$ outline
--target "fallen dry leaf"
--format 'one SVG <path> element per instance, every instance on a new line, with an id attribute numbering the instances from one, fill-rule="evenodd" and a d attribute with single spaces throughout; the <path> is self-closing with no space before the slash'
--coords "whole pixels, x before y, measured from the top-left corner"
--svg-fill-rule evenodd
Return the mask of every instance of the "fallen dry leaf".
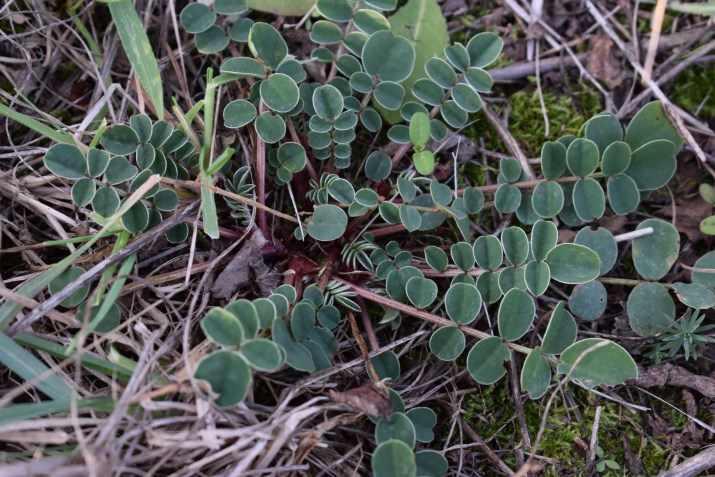
<path id="1" fill-rule="evenodd" d="M 704 429 L 697 425 L 692 419 L 688 419 L 683 430 L 684 437 L 689 437 L 688 447 L 697 449 L 701 447 L 703 443 Z M 692 393 L 683 388 L 682 392 L 683 400 L 685 404 L 687 414 L 691 416 L 696 416 L 698 411 L 698 407 L 695 399 Z"/>
<path id="2" fill-rule="evenodd" d="M 587 70 L 596 78 L 602 81 L 612 90 L 622 84 L 626 77 L 623 67 L 616 54 L 613 43 L 608 37 L 601 35 L 594 35 L 589 44 L 589 52 L 587 64 Z"/>
<path id="3" fill-rule="evenodd" d="M 564 228 L 558 230 L 558 243 L 572 243 L 575 238 L 577 232 L 573 230 Z"/>
<path id="4" fill-rule="evenodd" d="M 392 407 L 392 403 L 388 394 L 380 389 L 373 382 L 367 384 L 344 392 L 329 391 L 329 396 L 334 402 L 345 405 L 356 410 L 372 416 L 388 419 L 391 413 Z"/>
<path id="5" fill-rule="evenodd" d="M 598 220 L 598 226 L 606 229 L 612 233 L 612 234 L 616 235 L 629 231 L 624 228 L 627 224 L 627 219 L 625 216 L 611 215 L 607 215 Z"/>
<path id="6" fill-rule="evenodd" d="M 686 235 L 690 241 L 695 242 L 706 239 L 708 236 L 702 233 L 699 225 L 701 220 L 713 214 L 713 207 L 704 200 L 698 195 L 689 198 L 685 198 L 676 200 L 676 215 L 675 226 L 678 231 Z M 666 206 L 662 211 L 664 216 L 668 217 L 672 217 L 672 208 Z"/>
<path id="7" fill-rule="evenodd" d="M 215 281 L 211 291 L 214 298 L 223 299 L 228 299 L 236 293 L 239 289 L 255 282 L 260 288 L 263 295 L 267 296 L 275 288 L 277 276 L 273 274 L 265 263 L 261 254 L 262 247 L 268 242 L 259 231 L 255 231 L 220 274 Z"/>

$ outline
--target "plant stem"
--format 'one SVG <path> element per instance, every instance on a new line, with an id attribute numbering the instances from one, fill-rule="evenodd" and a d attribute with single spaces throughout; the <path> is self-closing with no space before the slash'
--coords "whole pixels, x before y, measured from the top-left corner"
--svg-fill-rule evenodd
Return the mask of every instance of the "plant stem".
<path id="1" fill-rule="evenodd" d="M 369 231 L 375 237 L 390 235 L 394 233 L 398 233 L 406 230 L 403 224 L 399 224 L 390 225 L 388 226 L 382 227 L 375 229 Z"/>
<path id="2" fill-rule="evenodd" d="M 162 177 L 160 182 L 180 187 L 196 190 L 200 190 L 204 188 L 223 196 L 228 197 L 234 200 L 256 208 L 262 211 L 270 213 L 276 216 L 298 224 L 298 220 L 294 217 L 271 208 L 262 204 L 262 203 L 222 189 L 211 184 L 199 184 L 194 181 L 189 181 L 170 179 Z"/>
<path id="3" fill-rule="evenodd" d="M 548 180 L 546 179 L 537 179 L 533 180 L 512 183 L 512 185 L 520 189 L 530 189 L 535 187 L 539 184 Z M 477 190 L 488 193 L 495 193 L 502 184 L 493 184 L 493 185 L 473 187 Z M 567 176 L 553 180 L 554 182 L 561 183 L 577 182 L 582 177 L 572 176 Z M 589 176 L 590 178 L 597 179 L 605 177 L 604 173 L 595 173 Z M 464 189 L 457 190 L 458 195 L 463 195 Z"/>
<path id="4" fill-rule="evenodd" d="M 363 298 L 361 297 L 357 297 L 357 302 L 361 309 L 361 314 L 370 345 L 373 351 L 380 348 L 372 323 L 370 316 L 367 310 L 367 307 Z"/>
<path id="5" fill-rule="evenodd" d="M 484 270 L 479 268 L 470 270 L 466 272 L 458 268 L 449 268 L 441 272 L 430 268 L 423 268 L 419 267 L 415 264 L 412 264 L 423 273 L 425 277 L 429 277 L 452 278 L 461 275 L 476 277 L 488 272 L 488 270 Z M 505 267 L 492 271 L 496 273 L 507 268 L 516 268 L 514 267 Z"/>
<path id="6" fill-rule="evenodd" d="M 452 321 L 394 300 L 376 293 L 333 275 L 332 279 L 344 285 L 348 286 L 359 296 L 363 298 L 421 319 L 440 326 L 456 326 L 465 334 L 481 339 L 493 337 L 492 335 Z M 530 348 L 509 342 L 504 342 L 504 344 L 515 351 L 528 355 L 532 351 Z"/>
<path id="7" fill-rule="evenodd" d="M 380 379 L 372 363 L 369 358 L 369 354 L 367 346 L 361 334 L 354 316 L 351 310 L 348 310 L 347 313 L 350 321 L 352 332 L 360 350 L 370 375 L 375 383 L 379 383 Z M 373 350 L 379 348 L 379 346 L 375 347 L 373 345 Z"/>
<path id="8" fill-rule="evenodd" d="M 645 283 L 655 283 L 650 281 L 644 280 L 633 279 L 615 278 L 604 277 L 597 279 L 603 283 L 603 284 L 614 285 L 630 286 L 634 287 L 640 284 Z M 673 285 L 668 283 L 659 283 L 666 288 L 673 288 Z"/>
<path id="9" fill-rule="evenodd" d="M 265 144 L 256 131 L 255 165 L 256 169 L 257 193 L 257 200 L 260 205 L 265 205 L 265 182 L 266 170 L 265 172 L 266 154 Z M 268 229 L 267 218 L 264 208 L 259 207 L 257 214 L 257 220 L 259 228 L 267 240 L 271 240 L 271 236 Z M 266 110 L 266 105 L 260 100 L 258 115 L 263 114 Z"/>
<path id="10" fill-rule="evenodd" d="M 208 67 L 207 74 L 207 84 L 204 102 L 204 132 L 203 143 L 199 162 L 200 170 L 200 174 L 199 178 L 202 185 L 209 185 L 213 184 L 213 180 L 211 176 L 207 171 L 211 164 L 213 149 L 214 129 L 215 98 L 217 85 L 213 80 L 213 70 Z M 201 188 L 201 210 L 204 230 L 207 235 L 212 238 L 218 238 L 220 234 L 218 228 L 218 221 L 215 200 L 213 193 L 208 188 Z"/>
<path id="11" fill-rule="evenodd" d="M 290 134 L 293 141 L 299 144 L 303 144 L 292 122 L 288 121 L 286 122 L 289 134 Z M 309 157 L 306 163 L 306 169 L 311 178 L 317 182 L 319 181 L 319 179 L 312 162 L 312 158 Z"/>
<path id="12" fill-rule="evenodd" d="M 654 229 L 651 227 L 646 227 L 644 228 L 613 236 L 617 243 L 635 239 L 652 234 Z M 404 225 L 400 224 L 395 224 L 387 226 L 380 226 L 369 231 L 376 237 L 384 236 L 405 231 Z M 439 212 L 443 210 L 436 208 L 420 207 L 414 206 L 417 210 L 429 212 Z M 485 202 L 482 210 L 489 208 L 494 206 L 494 202 Z M 458 191 L 463 193 L 463 189 Z M 569 181 L 560 181 L 564 183 Z M 492 186 L 484 186 L 488 188 Z M 516 184 L 518 188 L 518 183 Z"/>
<path id="13" fill-rule="evenodd" d="M 354 23 L 354 19 L 355 15 L 361 7 L 362 1 L 358 1 L 355 5 L 353 12 L 352 17 L 347 24 L 343 33 L 343 37 L 344 37 L 353 30 Z M 330 71 L 326 80 L 325 81 L 326 84 L 330 82 L 337 74 L 337 65 L 336 61 L 333 61 Z M 345 49 L 344 43 L 345 42 L 341 41 L 335 54 L 335 59 L 337 60 L 341 56 Z"/>
<path id="14" fill-rule="evenodd" d="M 202 149 L 202 160 L 200 163 L 200 169 L 203 173 L 209 167 L 211 160 L 211 146 L 213 141 L 214 125 L 215 97 L 216 85 L 212 80 L 212 71 L 209 67 L 207 74 L 207 82 L 204 103 L 204 133 Z"/>
<path id="15" fill-rule="evenodd" d="M 97 292 L 94 301 L 94 305 L 99 305 L 102 301 L 104 294 L 104 290 L 114 273 L 117 264 L 116 263 L 109 266 L 102 274 L 97 287 Z M 130 232 L 123 230 L 117 235 L 117 239 L 111 253 L 112 255 L 123 249 L 128 243 L 130 236 Z"/>
<path id="16" fill-rule="evenodd" d="M 333 271 L 337 272 L 337 267 L 335 266 L 340 264 L 340 248 L 338 247 L 336 242 L 333 242 L 329 251 L 328 252 L 328 258 L 318 282 L 318 287 L 323 293 L 328 283 L 333 276 Z"/>

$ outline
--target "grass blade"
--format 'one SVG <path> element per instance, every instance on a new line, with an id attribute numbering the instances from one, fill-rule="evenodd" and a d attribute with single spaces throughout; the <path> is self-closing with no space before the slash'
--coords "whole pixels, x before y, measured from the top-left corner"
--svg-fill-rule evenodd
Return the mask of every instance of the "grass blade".
<path id="1" fill-rule="evenodd" d="M 8 425 L 14 422 L 50 414 L 70 411 L 70 402 L 54 401 L 43 401 L 45 402 L 16 404 L 0 410 L 0 426 Z M 114 405 L 112 400 L 107 398 L 102 399 L 80 400 L 77 401 L 77 409 L 85 409 L 89 408 L 108 412 L 112 411 Z"/>
<path id="2" fill-rule="evenodd" d="M 108 376 L 124 380 L 129 380 L 132 375 L 132 370 L 126 367 L 98 357 L 98 356 L 84 352 L 80 357 L 80 363 L 84 368 L 99 372 Z M 15 341 L 21 345 L 41 351 L 45 352 L 57 358 L 64 359 L 68 356 L 67 348 L 57 343 L 23 332 L 15 336 Z"/>
<path id="3" fill-rule="evenodd" d="M 131 1 L 127 0 L 118 0 L 109 3 L 110 12 L 114 21 L 126 54 L 141 84 L 155 108 L 158 118 L 162 120 L 164 111 L 163 96 L 163 88 L 159 69 L 143 25 Z"/>
<path id="4" fill-rule="evenodd" d="M 210 172 L 211 155 L 213 151 L 215 98 L 217 85 L 213 80 L 213 69 L 208 67 L 206 75 L 207 85 L 204 101 L 204 134 L 202 150 L 199 158 L 201 191 L 201 213 L 203 224 L 203 229 L 208 236 L 214 239 L 219 238 L 220 234 L 219 232 L 217 214 L 214 193 L 205 186 L 210 186 L 214 184 Z"/>
<path id="5" fill-rule="evenodd" d="M 36 379 L 41 375 L 46 375 L 35 385 L 39 390 L 59 403 L 69 403 L 73 390 L 66 382 L 53 372 L 42 362 L 4 333 L 0 332 L 0 362 L 6 366 L 16 374 L 26 380 L 31 381 Z"/>
<path id="6" fill-rule="evenodd" d="M 0 104 L 0 115 L 5 116 L 20 124 L 21 124 L 52 140 L 55 142 L 76 145 L 76 141 L 67 133 L 54 129 L 31 117 L 16 111 L 3 104 Z"/>
<path id="7" fill-rule="evenodd" d="M 103 299 L 100 307 L 96 315 L 89 324 L 86 331 L 87 335 L 93 333 L 100 324 L 118 298 L 126 281 L 127 277 L 136 261 L 137 255 L 133 254 L 123 262 L 116 278 L 107 294 Z M 71 342 L 67 350 L 68 355 L 73 354 L 82 334 L 78 333 Z"/>
<path id="8" fill-rule="evenodd" d="M 218 238 L 220 234 L 218 226 L 217 213 L 215 199 L 213 192 L 209 189 L 205 187 L 202 187 L 201 192 L 201 207 L 203 226 L 205 233 L 212 238 Z M 201 173 L 201 181 L 202 185 L 212 185 L 211 177 L 206 175 L 205 173 Z"/>

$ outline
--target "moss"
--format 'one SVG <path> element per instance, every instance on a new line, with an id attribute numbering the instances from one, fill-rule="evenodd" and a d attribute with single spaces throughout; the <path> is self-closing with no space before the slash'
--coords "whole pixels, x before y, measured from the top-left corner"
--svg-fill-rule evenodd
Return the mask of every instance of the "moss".
<path id="1" fill-rule="evenodd" d="M 460 175 L 468 179 L 470 186 L 481 186 L 486 185 L 486 175 L 485 168 L 480 165 L 473 162 L 469 162 L 462 166 Z"/>
<path id="2" fill-rule="evenodd" d="M 640 414 L 628 414 L 628 419 L 624 418 L 625 411 L 615 403 L 602 401 L 596 396 L 580 388 L 572 387 L 570 391 L 577 405 L 573 407 L 565 406 L 559 396 L 555 399 L 548 417 L 538 454 L 556 461 L 554 465 L 547 466 L 543 475 L 553 477 L 580 475 L 586 464 L 585 453 L 574 443 L 578 440 L 589 443 L 597 405 L 602 407 L 599 429 L 599 443 L 608 458 L 625 468 L 625 458 L 621 435 L 625 433 L 632 451 L 641 461 L 647 475 L 656 475 L 666 467 L 669 452 L 653 438 L 644 435 L 639 430 L 642 424 Z M 509 399 L 506 379 L 498 384 L 482 389 L 466 398 L 464 407 L 466 420 L 489 444 L 492 449 L 514 449 L 520 444 L 516 441 L 520 433 L 515 417 L 516 410 Z M 525 401 L 524 412 L 531 437 L 534 440 L 541 425 L 544 407 L 540 401 Z M 514 469 L 516 465 L 513 453 L 506 452 L 501 455 L 505 463 Z"/>
<path id="3" fill-rule="evenodd" d="M 655 2 L 641 2 L 639 8 L 642 13 L 646 13 L 648 15 L 638 15 L 635 20 L 636 24 L 636 30 L 639 37 L 645 37 L 651 34 L 652 28 L 650 18 Z M 678 16 L 678 12 L 666 10 L 666 12 L 663 18 L 662 31 L 665 32 L 672 27 L 676 17 Z M 619 23 L 630 31 L 632 27 L 632 22 L 630 17 L 623 13 L 617 13 L 614 17 Z"/>
<path id="4" fill-rule="evenodd" d="M 11 82 L 4 77 L 0 79 L 0 90 L 2 90 L 8 93 L 13 93 L 14 91 L 14 87 Z"/>
<path id="5" fill-rule="evenodd" d="M 489 443 L 490 447 L 494 449 L 507 449 L 516 447 L 515 437 L 519 434 L 513 421 L 514 409 L 508 397 L 508 386 L 505 379 L 490 387 L 480 387 L 479 391 L 468 396 L 464 401 L 465 419 L 468 425 L 486 441 L 490 441 L 494 436 L 494 441 Z M 501 456 L 505 463 L 512 468 L 515 468 L 515 458 L 510 452 Z"/>
<path id="6" fill-rule="evenodd" d="M 561 95 L 543 90 L 544 103 L 548 114 L 550 129 L 547 137 L 540 99 L 535 88 L 529 91 L 518 91 L 509 97 L 508 129 L 517 141 L 527 157 L 538 157 L 543 143 L 550 140 L 555 140 L 566 134 L 577 134 L 586 121 L 601 111 L 598 95 L 581 85 L 569 85 L 570 90 Z M 508 154 L 509 152 L 493 128 L 481 113 L 475 123 L 466 130 L 466 135 L 476 141 L 484 139 L 486 148 L 492 151 Z M 505 107 L 495 109 L 500 116 L 504 115 Z"/>
<path id="7" fill-rule="evenodd" d="M 670 425 L 676 428 L 682 428 L 687 424 L 688 418 L 686 415 L 671 408 L 668 412 L 664 413 L 669 416 Z"/>
<path id="8" fill-rule="evenodd" d="M 702 118 L 708 119 L 715 116 L 715 66 L 706 67 L 694 66 L 685 70 L 679 77 L 673 87 L 672 96 L 673 102 L 677 104 L 694 115 L 698 110 L 698 115 Z"/>
<path id="9" fill-rule="evenodd" d="M 55 79 L 62 81 L 67 80 L 71 75 L 77 71 L 77 65 L 74 63 L 67 62 L 59 65 L 55 71 Z"/>
<path id="10" fill-rule="evenodd" d="M 589 90 L 580 87 L 575 89 L 568 95 L 557 95 L 544 90 L 543 97 L 545 106 L 549 120 L 550 130 L 547 137 L 541 104 L 537 91 L 529 92 L 518 92 L 510 97 L 511 109 L 509 119 L 509 129 L 528 157 L 535 157 L 539 155 L 541 146 L 546 140 L 555 140 L 559 137 L 568 134 L 577 134 L 585 122 L 600 111 L 600 107 L 597 96 Z"/>
<path id="11" fill-rule="evenodd" d="M 643 446 L 639 452 L 639 456 L 644 469 L 647 475 L 656 475 L 663 471 L 666 467 L 669 459 L 669 451 L 663 447 L 654 439 L 645 435 L 641 441 L 632 439 L 630 441 L 631 447 L 635 452 L 639 449 L 639 445 Z"/>

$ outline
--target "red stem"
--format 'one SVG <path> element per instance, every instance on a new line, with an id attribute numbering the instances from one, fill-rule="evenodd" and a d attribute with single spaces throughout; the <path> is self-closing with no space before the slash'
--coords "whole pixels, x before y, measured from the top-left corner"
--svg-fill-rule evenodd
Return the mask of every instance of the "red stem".
<path id="1" fill-rule="evenodd" d="M 366 332 L 368 336 L 368 341 L 370 342 L 370 346 L 373 351 L 380 348 L 374 329 L 371 318 L 367 310 L 367 307 L 365 301 L 362 297 L 358 296 L 357 301 L 361 309 L 361 314 L 363 322 Z"/>

